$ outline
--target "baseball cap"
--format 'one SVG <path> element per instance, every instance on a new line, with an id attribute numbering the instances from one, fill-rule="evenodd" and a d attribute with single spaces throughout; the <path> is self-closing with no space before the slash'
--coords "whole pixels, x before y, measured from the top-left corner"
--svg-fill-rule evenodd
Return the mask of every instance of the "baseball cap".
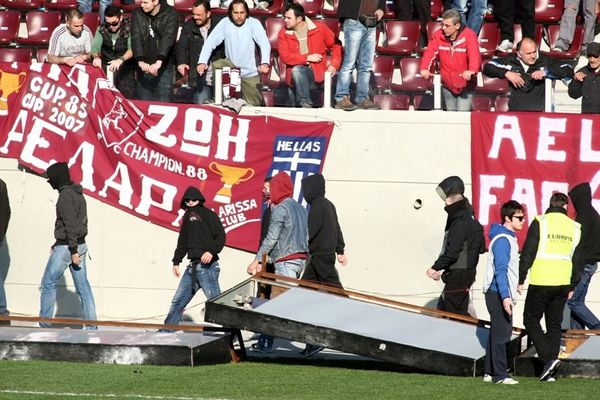
<path id="1" fill-rule="evenodd" d="M 587 44 L 587 48 L 586 50 L 588 58 L 589 56 L 598 57 L 600 56 L 600 43 L 594 42 Z"/>

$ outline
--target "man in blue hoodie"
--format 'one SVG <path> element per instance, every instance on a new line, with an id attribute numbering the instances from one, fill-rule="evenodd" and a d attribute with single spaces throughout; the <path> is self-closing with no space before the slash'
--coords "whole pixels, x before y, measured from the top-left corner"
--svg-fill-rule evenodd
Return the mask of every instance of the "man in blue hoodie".
<path id="1" fill-rule="evenodd" d="M 502 224 L 493 224 L 490 229 L 489 237 L 491 241 L 483 289 L 487 308 L 490 315 L 491 327 L 486 349 L 486 354 L 484 370 L 484 381 L 512 385 L 519 383 L 510 377 L 507 372 L 508 366 L 506 354 L 506 347 L 511 337 L 513 308 L 516 302 L 519 268 L 519 250 L 515 232 L 523 229 L 525 215 L 523 206 L 514 200 L 510 200 L 501 206 L 501 216 Z"/>

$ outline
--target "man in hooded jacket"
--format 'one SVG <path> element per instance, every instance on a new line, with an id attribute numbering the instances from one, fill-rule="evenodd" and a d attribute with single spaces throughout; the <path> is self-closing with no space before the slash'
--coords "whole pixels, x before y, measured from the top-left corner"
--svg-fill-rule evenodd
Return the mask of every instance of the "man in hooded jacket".
<path id="1" fill-rule="evenodd" d="M 218 215 L 204 206 L 205 199 L 200 190 L 193 186 L 189 186 L 185 192 L 179 208 L 186 210 L 182 220 L 176 248 L 173 257 L 173 275 L 181 280 L 174 296 L 167 316 L 164 323 L 170 325 L 175 325 L 179 324 L 185 308 L 194 296 L 198 286 L 202 289 L 207 299 L 213 298 L 221 293 L 218 279 L 220 271 L 218 260 L 220 254 L 225 244 L 226 234 Z M 179 266 L 186 253 L 190 262 L 182 275 Z"/>
<path id="2" fill-rule="evenodd" d="M 0 178 L 0 247 L 2 247 L 7 230 L 11 214 L 7 187 L 4 181 Z M 4 286 L 5 274 L 5 268 L 2 264 L 0 267 L 0 316 L 7 316 L 10 314 L 7 308 L 7 304 Z M 0 325 L 9 325 L 11 321 L 0 321 Z"/>
<path id="3" fill-rule="evenodd" d="M 576 269 L 581 271 L 581 277 L 574 290 L 573 296 L 566 302 L 571 311 L 570 327 L 573 329 L 600 329 L 600 322 L 594 314 L 585 304 L 585 299 L 591 280 L 597 269 L 600 258 L 600 215 L 592 205 L 592 193 L 589 183 L 581 183 L 573 188 L 568 194 L 576 211 L 576 216 L 575 221 L 581 224 L 581 242 L 583 247 L 577 258 L 573 260 Z"/>
<path id="4" fill-rule="evenodd" d="M 56 217 L 54 233 L 55 242 L 52 246 L 52 250 L 42 278 L 41 287 L 41 304 L 39 316 L 44 319 L 53 317 L 56 298 L 56 283 L 63 275 L 66 269 L 69 268 L 74 282 L 75 287 L 83 306 L 83 316 L 85 320 L 96 320 L 96 313 L 94 297 L 87 276 L 86 262 L 87 246 L 85 241 L 88 231 L 87 207 L 81 186 L 72 182 L 67 163 L 58 161 L 47 169 L 48 182 L 59 194 L 56 206 Z M 39 322 L 40 327 L 51 327 L 49 322 Z M 87 325 L 86 329 L 96 329 L 96 327 Z"/>

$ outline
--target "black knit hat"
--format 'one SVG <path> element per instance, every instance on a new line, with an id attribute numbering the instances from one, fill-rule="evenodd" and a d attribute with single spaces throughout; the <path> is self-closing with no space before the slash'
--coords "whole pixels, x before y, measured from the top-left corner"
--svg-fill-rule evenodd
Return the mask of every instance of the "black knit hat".
<path id="1" fill-rule="evenodd" d="M 449 196 L 455 194 L 464 194 L 465 186 L 464 188 L 464 183 L 460 177 L 456 176 L 449 176 L 439 183 L 436 189 L 439 196 L 444 200 Z"/>

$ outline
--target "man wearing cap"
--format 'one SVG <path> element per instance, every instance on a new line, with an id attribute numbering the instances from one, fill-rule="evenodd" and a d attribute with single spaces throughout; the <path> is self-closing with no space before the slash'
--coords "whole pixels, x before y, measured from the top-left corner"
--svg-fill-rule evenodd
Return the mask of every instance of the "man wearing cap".
<path id="1" fill-rule="evenodd" d="M 469 290 L 475 279 L 477 266 L 479 259 L 479 254 L 485 251 L 485 243 L 482 226 L 475 217 L 473 209 L 469 202 L 464 196 L 464 184 L 461 178 L 457 176 L 450 176 L 443 180 L 438 186 L 436 190 L 445 203 L 445 210 L 448 214 L 446 223 L 444 240 L 441 254 L 431 267 L 426 272 L 427 276 L 435 281 L 441 279 L 446 284 L 439 298 L 437 308 L 439 310 L 465 315 L 468 315 L 469 299 Z"/>
<path id="2" fill-rule="evenodd" d="M 582 98 L 581 109 L 581 113 L 600 113 L 600 43 L 594 42 L 587 45 L 587 50 L 588 64 L 576 72 L 568 87 L 568 93 L 571 98 L 575 99 Z"/>

